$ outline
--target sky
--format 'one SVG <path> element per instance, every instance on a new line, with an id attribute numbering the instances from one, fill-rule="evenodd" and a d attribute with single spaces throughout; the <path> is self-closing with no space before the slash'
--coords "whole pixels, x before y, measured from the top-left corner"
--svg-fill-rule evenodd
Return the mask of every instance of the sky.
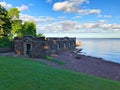
<path id="1" fill-rule="evenodd" d="M 28 21 L 35 22 L 36 24 L 37 29 L 37 33 L 42 33 L 47 37 L 70 37 L 89 38 L 120 38 L 120 12 L 119 14 L 120 6 L 120 0 L 114 0 L 116 1 L 110 0 L 0 0 L 0 4 L 8 10 L 11 8 L 16 7 L 20 12 L 20 19 L 24 20 L 23 21 L 23 22 Z"/>

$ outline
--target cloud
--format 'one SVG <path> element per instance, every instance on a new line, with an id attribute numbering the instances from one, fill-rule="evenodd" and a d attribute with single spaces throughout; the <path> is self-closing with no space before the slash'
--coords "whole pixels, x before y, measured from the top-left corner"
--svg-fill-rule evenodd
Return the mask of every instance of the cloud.
<path id="1" fill-rule="evenodd" d="M 52 23 L 51 23 L 43 25 L 37 25 L 37 30 L 38 34 L 39 32 L 46 33 L 55 33 L 62 32 L 62 26 L 58 23 L 60 22 L 54 22 Z"/>
<path id="2" fill-rule="evenodd" d="M 24 5 L 23 5 L 19 7 L 17 7 L 19 11 L 23 11 L 28 10 L 28 6 Z"/>
<path id="3" fill-rule="evenodd" d="M 0 2 L 1 6 L 5 7 L 6 8 L 11 8 L 12 6 L 12 5 L 5 2 Z"/>
<path id="4" fill-rule="evenodd" d="M 71 19 L 78 19 L 82 17 L 80 16 L 76 16 Z"/>
<path id="5" fill-rule="evenodd" d="M 119 32 L 120 30 L 120 24 L 116 24 L 108 23 L 108 21 L 104 20 L 100 20 L 96 22 L 90 21 L 92 22 L 84 22 L 84 23 L 73 20 L 64 20 L 67 19 L 63 16 L 55 18 L 47 16 L 40 16 L 38 17 L 32 16 L 25 14 L 20 14 L 20 19 L 22 19 L 24 21 L 31 21 L 36 23 L 37 28 L 37 32 L 40 33 L 82 33 L 80 32 L 89 33 L 95 33 L 100 32 L 98 33 L 105 32 Z"/>
<path id="6" fill-rule="evenodd" d="M 75 25 L 78 23 L 76 21 L 66 20 L 62 21 L 60 23 L 62 27 L 61 26 L 62 31 L 66 31 L 64 32 L 69 31 L 70 31 L 75 29 Z"/>
<path id="7" fill-rule="evenodd" d="M 33 22 L 37 19 L 33 16 L 32 16 L 25 14 L 21 14 L 20 12 L 20 18 L 23 22 L 28 21 Z"/>
<path id="8" fill-rule="evenodd" d="M 46 2 L 50 3 L 51 2 L 53 1 L 51 0 L 46 0 Z"/>
<path id="9" fill-rule="evenodd" d="M 86 2 L 88 0 L 67 0 L 69 1 L 59 2 L 55 3 L 53 6 L 53 10 L 58 11 L 63 11 L 68 13 L 73 12 L 77 12 L 78 10 L 78 6 Z"/>
<path id="10" fill-rule="evenodd" d="M 63 21 L 55 22 L 43 25 L 38 26 L 38 32 L 42 31 L 44 33 L 82 33 L 80 32 L 89 33 L 95 33 L 110 32 L 119 32 L 120 30 L 120 25 L 118 24 L 106 24 L 107 21 L 103 20 L 101 20 L 97 22 L 90 22 L 82 23 L 75 21 L 69 20 L 65 20 Z"/>
<path id="11" fill-rule="evenodd" d="M 95 14 L 100 14 L 101 12 L 101 10 L 99 9 L 84 9 L 82 10 L 78 10 L 78 12 L 80 15 L 84 15 Z"/>
<path id="12" fill-rule="evenodd" d="M 60 17 L 56 18 L 48 17 L 48 16 L 46 17 L 42 16 L 36 17 L 23 14 L 21 14 L 20 16 L 20 20 L 21 19 L 24 21 L 32 21 L 36 23 L 37 27 L 37 32 L 40 33 L 65 33 L 63 32 L 72 33 L 78 33 L 83 32 L 87 33 L 91 32 L 89 33 L 100 32 L 98 33 L 103 32 L 116 32 L 120 31 L 120 24 L 107 24 L 109 23 L 105 20 L 100 20 L 96 22 L 89 22 L 81 23 L 77 21 L 69 20 L 60 19 Z"/>
<path id="13" fill-rule="evenodd" d="M 42 33 L 51 32 L 55 32 L 59 31 L 59 27 L 61 29 L 58 22 L 55 21 L 59 20 L 59 16 L 56 20 L 56 18 L 54 18 L 47 16 L 40 16 L 38 17 L 32 16 L 25 14 L 20 14 L 20 18 L 24 23 L 26 21 L 35 22 L 37 27 L 37 32 Z"/>
<path id="14" fill-rule="evenodd" d="M 20 14 L 20 19 L 25 22 L 26 21 L 35 22 L 36 24 L 39 23 L 46 23 L 51 22 L 56 20 L 56 19 L 51 17 L 45 16 L 47 17 L 41 16 L 37 17 L 28 15 L 26 14 Z"/>
<path id="15" fill-rule="evenodd" d="M 33 6 L 33 3 L 29 3 L 29 6 Z"/>
<path id="16" fill-rule="evenodd" d="M 105 18 L 111 18 L 113 16 L 111 15 L 104 15 Z"/>
<path id="17" fill-rule="evenodd" d="M 45 26 L 46 28 L 44 29 L 48 30 L 49 34 L 50 33 L 53 31 L 55 31 L 59 33 L 59 32 L 63 33 L 61 32 L 74 33 L 78 33 L 82 32 L 89 33 L 93 33 L 97 32 L 95 33 L 100 32 L 98 33 L 103 32 L 116 32 L 120 31 L 120 24 L 109 24 L 105 23 L 108 21 L 104 20 L 101 20 L 97 22 L 90 22 L 82 23 L 75 21 L 69 20 L 65 20 L 63 21 L 57 22 L 53 24 L 52 23 L 50 27 L 49 25 L 49 28 Z M 57 27 L 59 26 L 59 28 L 54 28 L 54 26 L 58 26 Z"/>
<path id="18" fill-rule="evenodd" d="M 120 31 L 120 24 L 109 24 L 105 23 L 108 21 L 102 20 L 101 20 L 97 22 L 90 22 L 82 24 L 75 25 L 77 26 L 77 29 L 84 29 L 85 32 L 113 32 Z"/>
<path id="19" fill-rule="evenodd" d="M 98 15 L 97 17 L 109 18 L 112 18 L 112 15 Z"/>
<path id="20" fill-rule="evenodd" d="M 58 20 L 62 20 L 66 19 L 66 16 L 60 16 L 59 15 Z"/>
<path id="21" fill-rule="evenodd" d="M 72 4 L 67 1 L 63 1 L 65 2 L 59 2 L 54 4 L 53 6 L 53 10 L 58 11 L 68 12 L 68 13 L 72 12 L 76 12 L 76 8 L 75 7 L 74 8 Z"/>
<path id="22" fill-rule="evenodd" d="M 101 12 L 101 10 L 99 9 L 82 9 L 78 8 L 83 4 L 85 3 L 89 4 L 89 0 L 66 0 L 62 2 L 56 2 L 53 6 L 53 10 L 56 11 L 62 11 L 66 13 L 78 13 L 82 15 L 95 14 L 100 14 Z"/>
<path id="23" fill-rule="evenodd" d="M 5 2 L 0 2 L 1 6 L 5 7 L 7 9 L 12 8 L 12 5 Z M 19 7 L 15 7 L 18 8 L 19 12 L 20 11 L 28 10 L 28 6 L 24 5 L 23 5 Z"/>
<path id="24" fill-rule="evenodd" d="M 99 20 L 98 23 L 106 23 L 108 21 L 104 20 Z"/>

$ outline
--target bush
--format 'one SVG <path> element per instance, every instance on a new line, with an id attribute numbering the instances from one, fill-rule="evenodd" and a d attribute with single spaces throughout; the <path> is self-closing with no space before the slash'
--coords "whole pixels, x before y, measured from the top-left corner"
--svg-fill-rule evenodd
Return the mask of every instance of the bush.
<path id="1" fill-rule="evenodd" d="M 43 58 L 46 60 L 48 60 L 58 64 L 63 65 L 66 63 L 61 61 L 62 60 L 54 59 L 53 59 L 49 56 L 47 55 Z"/>
<path id="2" fill-rule="evenodd" d="M 12 41 L 11 41 L 6 37 L 0 37 L 0 48 L 8 47 L 12 47 L 13 45 Z"/>
<path id="3" fill-rule="evenodd" d="M 47 60 L 51 60 L 51 57 L 47 55 L 43 58 Z"/>

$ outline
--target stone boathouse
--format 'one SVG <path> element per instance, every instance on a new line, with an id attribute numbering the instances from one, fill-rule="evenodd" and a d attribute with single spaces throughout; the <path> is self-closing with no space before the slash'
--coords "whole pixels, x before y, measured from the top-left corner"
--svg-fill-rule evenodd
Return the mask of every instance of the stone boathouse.
<path id="1" fill-rule="evenodd" d="M 62 38 L 47 38 L 43 37 L 37 38 L 30 36 L 25 36 L 21 38 L 17 37 L 14 38 L 14 49 L 16 54 L 21 55 L 28 56 L 34 58 L 39 58 L 39 57 L 41 58 L 47 55 L 56 54 L 58 54 L 68 50 L 71 51 L 73 51 L 75 48 L 76 38 L 70 38 L 66 37 Z"/>

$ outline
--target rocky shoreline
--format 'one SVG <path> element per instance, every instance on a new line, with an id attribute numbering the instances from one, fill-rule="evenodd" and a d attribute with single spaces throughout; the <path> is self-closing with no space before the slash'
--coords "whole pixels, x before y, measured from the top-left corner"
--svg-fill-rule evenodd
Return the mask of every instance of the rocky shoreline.
<path id="1" fill-rule="evenodd" d="M 102 59 L 103 58 L 98 58 L 89 56 L 81 55 L 74 53 L 71 54 L 70 52 L 66 52 L 64 53 L 63 53 L 55 57 L 56 58 L 57 58 L 67 63 L 65 64 L 67 65 L 62 66 L 62 68 L 69 70 L 71 70 L 79 72 L 90 75 L 100 77 L 106 78 L 114 80 L 120 81 L 120 64 L 112 62 L 107 61 Z"/>
<path id="2" fill-rule="evenodd" d="M 42 59 L 28 58 L 30 60 L 35 60 L 45 63 L 50 66 L 57 68 L 59 68 L 73 71 L 83 73 L 88 75 L 100 77 L 109 79 L 119 81 L 120 83 L 120 64 L 112 62 L 106 61 L 101 58 L 99 58 L 88 56 L 78 54 L 71 52 L 64 52 L 58 55 L 53 55 L 52 58 L 58 59 L 66 63 L 65 65 L 60 65 L 53 62 Z M 2 55 L 13 56 L 17 56 L 13 53 L 8 53 L 4 54 L 0 54 Z"/>

